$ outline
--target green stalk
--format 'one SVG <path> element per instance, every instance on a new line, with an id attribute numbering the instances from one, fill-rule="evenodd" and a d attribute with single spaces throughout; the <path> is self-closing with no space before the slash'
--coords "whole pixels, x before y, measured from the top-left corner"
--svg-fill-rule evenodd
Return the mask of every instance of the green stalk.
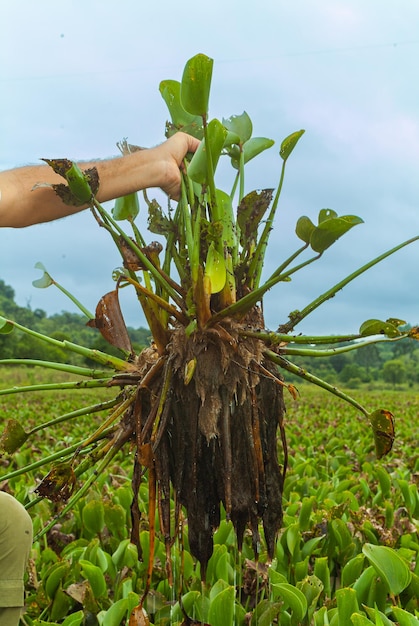
<path id="1" fill-rule="evenodd" d="M 66 289 L 61 285 L 58 283 L 53 279 L 53 284 L 64 294 L 77 306 L 88 319 L 94 319 L 95 317 L 81 302 Z"/>
<path id="2" fill-rule="evenodd" d="M 50 420 L 31 429 L 27 434 L 29 436 L 41 430 L 46 428 L 81 416 L 100 412 L 106 410 L 115 406 L 121 400 L 117 397 L 109 401 L 100 403 L 95 405 L 91 405 L 62 415 L 56 418 Z"/>
<path id="3" fill-rule="evenodd" d="M 237 187 L 240 177 L 240 171 L 238 171 L 234 180 L 232 189 L 230 195 L 230 196 L 233 201 L 236 191 Z"/>
<path id="4" fill-rule="evenodd" d="M 66 340 L 58 340 L 28 328 L 12 320 L 8 320 L 0 315 L 0 324 L 7 327 L 8 324 L 19 330 L 53 345 L 66 349 L 98 362 L 104 365 L 114 368 L 115 370 L 126 371 L 133 370 L 134 366 L 126 361 L 117 357 L 112 356 L 95 349 L 90 349 L 73 343 Z"/>
<path id="5" fill-rule="evenodd" d="M 0 359 L 0 365 L 26 365 L 37 366 L 66 372 L 75 375 L 85 376 L 91 378 L 101 378 L 109 376 L 109 371 L 92 369 L 63 363 L 52 362 L 34 359 Z"/>
<path id="6" fill-rule="evenodd" d="M 287 347 L 281 348 L 281 353 L 288 355 L 315 357 L 330 357 L 339 354 L 359 349 L 365 346 L 382 342 L 390 342 L 397 341 L 408 338 L 408 334 L 404 334 L 394 338 L 382 337 L 367 340 L 349 345 L 336 348 L 326 349 L 310 349 Z"/>
<path id="7" fill-rule="evenodd" d="M 314 262 L 319 259 L 323 255 L 320 253 L 315 256 L 295 266 L 289 270 L 284 274 L 279 274 L 279 268 L 271 275 L 266 284 L 275 279 L 277 283 L 278 282 L 287 282 L 292 274 L 296 273 L 298 271 Z M 265 286 L 263 284 L 262 288 Z"/>
<path id="8" fill-rule="evenodd" d="M 264 350 L 264 356 L 281 367 L 305 380 L 322 388 L 336 396 L 346 401 L 364 414 L 368 418 L 370 413 L 359 403 L 354 399 L 336 387 L 319 378 L 300 367 L 292 363 L 283 357 L 269 350 Z"/>
<path id="9" fill-rule="evenodd" d="M 72 445 L 30 464 L 1 476 L 2 480 L 9 480 L 11 479 L 48 464 L 58 459 L 63 459 L 68 457 L 78 450 L 83 443 L 83 441 Z M 107 438 L 115 429 L 116 427 L 114 426 L 103 433 L 96 441 Z M 92 445 L 84 450 L 85 453 L 88 453 L 96 447 L 93 442 Z M 32 507 L 32 501 L 30 505 Z"/>
<path id="10" fill-rule="evenodd" d="M 306 250 L 309 244 L 305 244 L 300 248 L 279 266 L 271 276 L 271 278 L 275 277 L 276 275 L 280 275 L 302 252 Z"/>
<path id="11" fill-rule="evenodd" d="M 112 380 L 111 376 L 111 378 L 81 381 L 54 383 L 48 383 L 3 389 L 0 390 L 0 395 L 10 395 L 16 393 L 20 393 L 36 391 L 55 390 L 81 389 L 92 388 L 107 387 Z"/>
<path id="12" fill-rule="evenodd" d="M 240 156 L 240 160 L 239 164 L 240 170 L 239 169 L 240 174 L 240 178 L 239 197 L 239 203 L 241 202 L 244 196 L 244 189 L 245 179 L 244 175 L 245 171 L 244 152 L 243 148 L 241 145 Z"/>
<path id="13" fill-rule="evenodd" d="M 155 280 L 173 299 L 176 303 L 178 295 L 162 276 L 136 243 L 134 243 L 130 237 L 124 232 L 116 221 L 112 219 L 110 215 L 106 213 L 102 206 L 95 199 L 94 206 L 99 212 L 102 218 L 106 218 L 113 227 L 124 239 L 128 245 L 136 254 L 141 262 L 151 274 Z"/>
<path id="14" fill-rule="evenodd" d="M 288 276 L 316 260 L 319 256 L 315 256 L 291 270 L 285 275 L 276 275 L 276 271 L 261 287 L 258 287 L 236 302 L 213 315 L 210 320 L 211 325 L 219 320 L 229 316 L 244 314 L 248 311 L 260 301 L 261 301 L 266 292 L 279 282 L 284 281 Z"/>
<path id="15" fill-rule="evenodd" d="M 56 516 L 34 537 L 34 541 L 38 540 L 50 530 L 55 524 L 58 518 L 64 517 L 72 509 L 76 503 L 88 490 L 98 477 L 106 468 L 122 446 L 124 442 L 122 439 L 109 449 L 99 464 L 82 486 L 68 501 L 60 512 L 58 516 Z"/>
<path id="16" fill-rule="evenodd" d="M 306 317 L 327 300 L 335 296 L 335 294 L 353 280 L 369 269 L 404 247 L 414 242 L 419 240 L 419 235 L 418 235 L 392 248 L 361 267 L 331 288 L 313 301 L 306 307 L 296 315 L 286 324 L 280 328 L 282 332 L 290 331 Z"/>
<path id="17" fill-rule="evenodd" d="M 323 344 L 340 343 L 348 341 L 353 341 L 362 337 L 360 334 L 355 334 L 338 336 L 334 335 L 328 336 L 316 336 L 294 335 L 285 334 L 268 331 L 254 331 L 245 329 L 239 331 L 239 335 L 245 337 L 250 337 L 259 339 L 270 345 L 277 345 L 281 343 L 312 344 Z"/>
<path id="18" fill-rule="evenodd" d="M 281 171 L 280 179 L 277 190 L 268 218 L 265 223 L 263 231 L 258 243 L 250 265 L 248 274 L 254 286 L 258 286 L 260 281 L 264 260 L 266 250 L 270 234 L 273 227 L 273 223 L 283 185 L 286 161 L 283 161 Z"/>
<path id="19" fill-rule="evenodd" d="M 207 161 L 208 183 L 211 200 L 211 206 L 213 210 L 216 210 L 217 204 L 216 195 L 216 191 L 214 177 L 214 171 L 212 157 L 208 135 L 208 126 L 204 117 L 203 122 L 204 137 L 206 148 Z"/>
<path id="20" fill-rule="evenodd" d="M 197 259 L 192 229 L 192 225 L 190 212 L 188 210 L 188 205 L 187 188 L 183 177 L 182 176 L 181 185 L 181 205 L 183 212 L 183 221 L 186 243 L 188 249 L 191 273 L 192 283 L 195 286 L 198 280 L 199 255 Z"/>

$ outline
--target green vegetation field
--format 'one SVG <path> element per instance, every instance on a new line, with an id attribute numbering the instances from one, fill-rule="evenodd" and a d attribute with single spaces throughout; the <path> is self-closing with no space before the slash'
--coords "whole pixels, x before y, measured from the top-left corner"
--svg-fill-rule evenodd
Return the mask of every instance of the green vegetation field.
<path id="1" fill-rule="evenodd" d="M 393 411 L 396 421 L 396 442 L 390 455 L 377 462 L 372 435 L 364 417 L 338 399 L 314 388 L 300 385 L 298 402 L 287 396 L 286 427 L 289 451 L 289 464 L 284 493 L 284 521 L 273 562 L 268 565 L 263 547 L 259 563 L 254 562 L 250 536 L 246 536 L 242 555 L 238 555 L 231 524 L 223 520 L 214 537 L 215 550 L 208 567 L 206 587 L 201 585 L 198 567 L 188 552 L 187 519 L 181 533 L 182 541 L 173 546 L 171 556 L 174 566 L 173 586 L 168 585 L 163 542 L 157 541 L 152 590 L 145 604 L 151 625 L 204 623 L 212 626 L 288 624 L 345 626 L 371 624 L 419 624 L 419 500 L 417 487 L 419 480 L 418 422 L 419 389 L 403 388 L 375 391 L 359 388 L 355 395 L 364 405 Z M 27 584 L 28 612 L 24 623 L 31 626 L 47 624 L 119 626 L 128 623 L 129 613 L 142 597 L 148 550 L 147 485 L 145 476 L 141 494 L 142 526 L 141 530 L 142 560 L 138 560 L 134 547 L 129 541 L 132 456 L 125 451 L 105 475 L 98 476 L 95 486 L 78 503 L 72 513 L 59 520 L 49 534 L 35 541 Z M 89 418 L 84 417 L 34 434 L 13 457 L 0 457 L 0 485 L 27 505 L 35 498 L 34 487 L 49 470 L 49 465 L 33 469 L 29 475 L 18 475 L 19 468 L 69 446 L 94 430 Z M 27 432 L 38 423 L 110 396 L 115 392 L 79 390 L 70 392 L 38 392 L 0 397 L 1 427 L 10 417 L 19 419 Z M 2 368 L 1 388 L 30 384 L 58 376 L 17 368 Z M 36 533 L 63 505 L 44 500 L 30 508 Z M 134 624 L 148 624 L 142 614 Z M 2 478 L 12 472 L 16 475 L 5 482 Z"/>

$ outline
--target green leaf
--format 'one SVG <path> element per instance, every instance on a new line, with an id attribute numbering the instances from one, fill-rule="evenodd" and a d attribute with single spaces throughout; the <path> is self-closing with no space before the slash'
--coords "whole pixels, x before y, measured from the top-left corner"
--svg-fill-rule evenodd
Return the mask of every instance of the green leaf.
<path id="1" fill-rule="evenodd" d="M 93 535 L 100 534 L 103 530 L 105 525 L 104 516 L 104 506 L 102 500 L 92 500 L 87 502 L 82 511 L 82 518 L 83 524 L 88 531 Z"/>
<path id="2" fill-rule="evenodd" d="M 198 115 L 206 120 L 208 113 L 208 107 L 213 65 L 213 59 L 210 58 L 203 54 L 198 54 L 190 59 L 186 64 L 183 73 L 180 91 L 180 98 L 183 108 L 189 113 L 193 115 Z"/>
<path id="3" fill-rule="evenodd" d="M 34 267 L 37 269 L 39 269 L 44 272 L 43 276 L 40 278 L 36 280 L 32 281 L 32 285 L 37 288 L 46 288 L 54 284 L 54 281 L 47 271 L 43 264 L 41 262 L 37 262 Z"/>
<path id="4" fill-rule="evenodd" d="M 102 626 L 119 626 L 122 620 L 126 615 L 128 607 L 128 602 L 127 598 L 122 598 L 118 600 L 108 609 L 103 617 Z"/>
<path id="5" fill-rule="evenodd" d="M 116 199 L 114 208 L 112 210 L 112 215 L 116 221 L 124 220 L 128 220 L 132 222 L 135 219 L 139 212 L 139 205 L 138 196 L 136 192 Z"/>
<path id="6" fill-rule="evenodd" d="M 393 606 L 392 611 L 399 625 L 400 626 L 419 626 L 419 619 L 410 613 L 402 609 L 403 608 Z"/>
<path id="7" fill-rule="evenodd" d="M 181 85 L 179 81 L 171 80 L 165 80 L 160 83 L 159 90 L 168 108 L 173 124 L 178 128 L 184 130 L 184 127 L 194 125 L 198 127 L 203 124 L 200 116 L 193 115 L 187 112 L 182 105 L 180 91 L 181 93 Z"/>
<path id="8" fill-rule="evenodd" d="M 368 543 L 363 546 L 362 551 L 368 559 L 375 569 L 378 575 L 387 585 L 390 591 L 394 595 L 398 595 L 410 584 L 411 578 L 411 573 L 407 564 L 394 549 L 384 546 L 378 546 Z"/>
<path id="9" fill-rule="evenodd" d="M 105 578 L 101 568 L 93 564 L 86 560 L 80 560 L 79 562 L 81 569 L 82 574 L 89 582 L 93 592 L 95 599 L 106 595 L 107 591 L 107 587 Z"/>
<path id="10" fill-rule="evenodd" d="M 370 626 L 371 624 L 375 625 L 375 622 L 370 621 L 365 615 L 358 613 L 353 613 L 350 618 L 353 625 L 356 626 Z"/>
<path id="11" fill-rule="evenodd" d="M 5 428 L 0 437 L 0 450 L 10 454 L 14 453 L 23 443 L 25 443 L 29 436 L 25 431 L 18 420 L 14 419 L 9 419 L 6 424 Z"/>
<path id="12" fill-rule="evenodd" d="M 316 228 L 314 224 L 309 217 L 303 216 L 298 219 L 295 231 L 298 237 L 303 241 L 309 245 L 312 234 Z"/>
<path id="13" fill-rule="evenodd" d="M 255 608 L 253 612 L 251 622 L 251 626 L 272 626 L 272 624 L 281 612 L 282 604 L 281 602 L 274 602 L 274 603 L 269 600 L 261 600 Z"/>
<path id="14" fill-rule="evenodd" d="M 82 610 L 73 613 L 67 617 L 66 617 L 61 626 L 81 626 L 82 622 L 84 618 L 84 614 Z"/>
<path id="15" fill-rule="evenodd" d="M 105 523 L 111 535 L 116 537 L 122 539 L 125 533 L 126 517 L 126 513 L 124 508 L 119 504 L 110 503 L 106 502 L 104 505 L 104 509 Z"/>
<path id="16" fill-rule="evenodd" d="M 369 319 L 364 322 L 361 326 L 359 331 L 360 335 L 364 336 L 368 336 L 381 334 L 386 336 L 390 338 L 393 338 L 401 335 L 402 333 L 398 330 L 397 326 L 389 321 L 383 321 L 375 319 Z"/>
<path id="17" fill-rule="evenodd" d="M 238 137 L 239 141 L 238 143 L 244 144 L 246 142 L 251 138 L 253 127 L 251 120 L 248 114 L 244 111 L 241 115 L 234 115 L 227 119 L 222 119 L 223 124 L 227 130 L 233 133 Z"/>
<path id="18" fill-rule="evenodd" d="M 223 289 L 226 282 L 226 267 L 224 258 L 215 247 L 213 242 L 209 245 L 205 267 L 205 274 L 210 280 L 211 290 L 211 294 L 218 293 Z"/>
<path id="19" fill-rule="evenodd" d="M 14 326 L 12 322 L 1 316 L 0 317 L 0 334 L 7 334 L 11 333 L 14 329 Z"/>
<path id="20" fill-rule="evenodd" d="M 262 137 L 255 137 L 251 138 L 243 144 L 242 148 L 243 152 L 243 158 L 245 164 L 273 145 L 274 145 L 274 141 L 268 138 Z M 232 165 L 235 169 L 239 169 L 240 165 L 240 150 L 230 150 L 229 153 L 231 157 L 231 161 Z"/>
<path id="21" fill-rule="evenodd" d="M 362 219 L 356 216 L 348 215 L 350 216 L 335 217 L 323 220 L 319 224 L 312 233 L 310 240 L 310 244 L 313 250 L 316 252 L 322 253 L 343 235 L 356 225 L 363 223 Z"/>
<path id="22" fill-rule="evenodd" d="M 338 215 L 337 213 L 331 209 L 322 209 L 319 211 L 318 220 L 318 224 L 319 224 L 329 219 L 335 218 L 339 216 Z"/>
<path id="23" fill-rule="evenodd" d="M 364 604 L 367 602 L 369 591 L 373 584 L 376 577 L 376 573 L 375 569 L 371 565 L 362 572 L 353 584 L 353 588 L 354 588 L 357 594 L 358 604 Z"/>
<path id="24" fill-rule="evenodd" d="M 341 577 L 342 581 L 342 586 L 345 587 L 352 585 L 359 577 L 363 571 L 364 563 L 365 558 L 363 554 L 358 554 L 346 563 L 342 571 Z"/>
<path id="25" fill-rule="evenodd" d="M 234 624 L 235 598 L 235 589 L 233 586 L 229 586 L 215 596 L 210 605 L 208 613 L 208 622 L 213 626 L 225 626 L 228 624 Z"/>
<path id="26" fill-rule="evenodd" d="M 336 596 L 338 611 L 339 620 L 339 624 L 345 625 L 350 623 L 351 618 L 352 614 L 360 610 L 359 609 L 356 591 L 352 588 L 341 588 L 336 591 Z"/>
<path id="27" fill-rule="evenodd" d="M 369 417 L 373 433 L 377 457 L 379 459 L 391 451 L 395 437 L 394 418 L 391 412 L 383 409 L 379 409 L 370 414 Z"/>
<path id="28" fill-rule="evenodd" d="M 202 184 L 207 184 L 209 176 L 207 147 L 205 139 L 200 144 L 189 165 L 187 171 L 188 176 L 195 182 Z M 211 159 L 214 173 L 222 151 L 227 131 L 221 123 L 217 119 L 213 119 L 208 125 L 207 131 L 208 135 L 208 141 Z"/>
<path id="29" fill-rule="evenodd" d="M 282 141 L 280 149 L 280 155 L 283 160 L 286 161 L 294 149 L 297 143 L 303 134 L 304 134 L 305 130 L 299 130 L 291 134 Z"/>
<path id="30" fill-rule="evenodd" d="M 374 603 L 375 604 L 374 608 L 368 606 L 364 606 L 365 611 L 370 618 L 373 619 L 376 626 L 394 626 L 394 622 L 388 619 L 386 615 L 382 612 L 378 610 L 377 605 L 379 602 L 378 597 Z M 374 598 L 376 597 L 374 594 Z M 386 598 L 384 601 L 385 602 Z"/>
<path id="31" fill-rule="evenodd" d="M 291 609 L 292 615 L 291 624 L 299 624 L 303 619 L 307 611 L 307 601 L 305 596 L 301 590 L 288 583 L 275 583 L 271 585 L 274 598 L 281 597 L 284 602 L 284 607 Z"/>
<path id="32" fill-rule="evenodd" d="M 327 590 L 325 587 L 321 579 L 316 575 L 311 575 L 307 576 L 301 581 L 297 583 L 297 587 L 302 591 L 307 601 L 308 621 L 310 624 L 320 596 L 323 592 L 328 597 L 330 597 L 330 571 L 329 574 L 329 578 L 327 582 Z M 327 561 L 328 557 L 322 557 Z M 316 563 L 320 560 L 317 558 Z"/>
<path id="33" fill-rule="evenodd" d="M 79 168 L 77 164 L 67 159 L 42 159 L 58 174 L 66 179 L 71 196 L 76 200 L 73 203 L 71 198 L 66 197 L 66 203 L 78 206 L 89 202 L 97 191 L 99 186 L 96 168 L 84 172 Z M 60 185 L 52 185 L 56 192 L 59 193 Z M 92 188 L 90 184 L 92 182 Z"/>

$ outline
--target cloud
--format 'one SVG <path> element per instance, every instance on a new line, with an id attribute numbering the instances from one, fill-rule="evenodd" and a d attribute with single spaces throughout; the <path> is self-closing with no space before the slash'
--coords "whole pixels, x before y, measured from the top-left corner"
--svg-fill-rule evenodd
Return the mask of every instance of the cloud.
<path id="1" fill-rule="evenodd" d="M 39 4 L 21 0 L 0 7 L 0 17 L 5 27 L 0 48 L 2 92 L 7 95 L 0 101 L 1 168 L 36 162 L 40 157 L 101 158 L 116 154 L 115 142 L 126 136 L 134 143 L 151 146 L 162 140 L 167 113 L 157 88 L 161 79 L 180 79 L 185 60 L 200 50 L 215 58 L 210 115 L 224 117 L 246 110 L 254 122 L 254 133 L 276 139 L 273 150 L 248 165 L 246 189 L 276 186 L 280 172 L 279 143 L 287 134 L 304 127 L 306 132 L 287 166 L 285 184 L 265 269 L 267 276 L 298 244 L 294 232 L 295 222 L 302 213 L 315 220 L 320 209 L 328 206 L 341 214 L 359 214 L 366 222 L 338 242 L 321 261 L 269 293 L 264 304 L 267 323 L 273 329 L 295 308 L 302 307 L 349 272 L 386 249 L 419 232 L 419 185 L 417 171 L 419 145 L 418 90 L 416 72 L 418 7 L 409 0 L 394 4 L 348 0 L 286 3 L 264 0 L 245 12 L 238 0 L 212 2 L 211 7 L 187 0 L 180 8 L 164 0 L 144 4 L 129 0 L 117 5 L 96 0 L 85 1 L 81 17 L 76 4 L 43 0 L 41 15 Z M 19 302 L 53 312 L 69 308 L 69 303 L 56 290 L 35 290 L 30 283 L 39 275 L 32 267 L 38 259 L 90 308 L 94 308 L 99 297 L 112 288 L 111 271 L 120 261 L 107 238 L 88 213 L 57 222 L 19 231 L 7 229 L 0 233 L 0 277 L 15 288 Z M 353 329 L 370 315 L 397 315 L 413 322 L 417 308 L 415 267 L 418 252 L 416 243 L 346 288 L 300 326 L 321 332 Z M 123 295 L 129 323 L 140 319 L 136 300 Z M 228 189 L 231 181 L 223 166 L 218 181 Z"/>

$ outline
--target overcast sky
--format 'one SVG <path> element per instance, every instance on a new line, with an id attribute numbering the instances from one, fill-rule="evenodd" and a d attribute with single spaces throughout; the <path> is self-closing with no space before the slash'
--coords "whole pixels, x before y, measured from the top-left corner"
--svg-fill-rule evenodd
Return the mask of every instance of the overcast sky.
<path id="1" fill-rule="evenodd" d="M 395 245 L 419 233 L 419 82 L 418 78 L 419 4 L 410 0 L 387 1 L 379 0 L 261 0 L 257 3 L 229 0 L 204 2 L 76 0 L 0 0 L 0 83 L 0 169 L 38 162 L 41 157 L 100 158 L 117 155 L 116 142 L 125 137 L 132 143 L 150 147 L 163 141 L 167 112 L 158 90 L 161 79 L 180 79 L 186 60 L 201 51 L 215 59 L 210 109 L 211 117 L 228 117 L 246 110 L 253 121 L 254 135 L 274 138 L 276 145 L 248 168 L 247 190 L 276 186 L 280 172 L 279 144 L 289 133 L 304 128 L 306 132 L 289 161 L 284 190 L 265 270 L 266 277 L 299 245 L 294 233 L 295 221 L 303 214 L 316 221 L 319 209 L 331 208 L 341 215 L 356 214 L 366 221 L 337 242 L 318 263 L 296 275 L 292 282 L 278 285 L 265 299 L 265 322 L 271 329 L 286 321 L 289 312 L 305 305 L 361 265 Z M 93 311 L 99 298 L 113 287 L 111 272 L 121 261 L 105 233 L 99 230 L 89 211 L 57 222 L 24 229 L 3 229 L 0 235 L 0 278 L 15 289 L 17 302 L 52 313 L 75 308 L 57 289 L 36 290 L 31 283 L 41 275 L 33 266 L 40 260 L 54 277 Z M 355 333 L 365 319 L 396 317 L 419 324 L 418 264 L 419 246 L 417 242 L 364 275 L 296 328 L 303 333 Z M 135 297 L 124 294 L 123 305 L 128 325 L 144 325 Z"/>

